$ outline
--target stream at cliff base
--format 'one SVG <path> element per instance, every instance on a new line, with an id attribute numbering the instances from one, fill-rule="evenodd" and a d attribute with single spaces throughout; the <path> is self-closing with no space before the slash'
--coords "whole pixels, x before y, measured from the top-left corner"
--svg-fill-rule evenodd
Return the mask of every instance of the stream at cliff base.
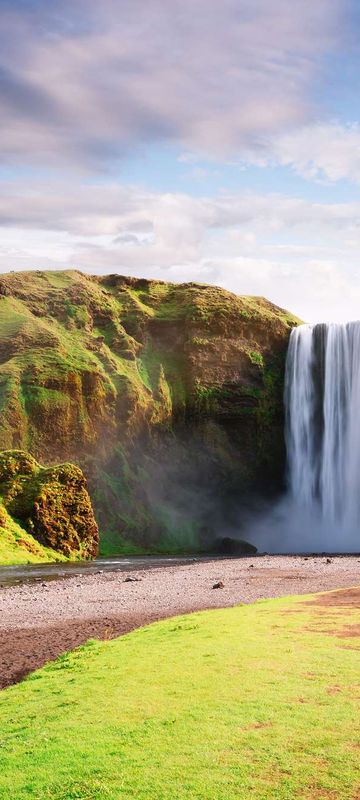
<path id="1" fill-rule="evenodd" d="M 57 563 L 18 565 L 4 566 L 0 567 L 0 587 L 10 586 L 25 582 L 37 582 L 54 580 L 79 575 L 119 571 L 130 572 L 137 569 L 141 570 L 165 566 L 172 566 L 205 560 L 209 560 L 209 556 L 195 556 L 117 556 L 98 558 L 93 561 L 85 561 Z"/>

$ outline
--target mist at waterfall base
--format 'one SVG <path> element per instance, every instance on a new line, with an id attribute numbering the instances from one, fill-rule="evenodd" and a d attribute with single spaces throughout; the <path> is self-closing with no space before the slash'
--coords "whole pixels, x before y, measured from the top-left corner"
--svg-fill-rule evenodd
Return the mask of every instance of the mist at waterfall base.
<path id="1" fill-rule="evenodd" d="M 299 326 L 292 331 L 287 355 L 284 398 L 285 406 L 285 433 L 287 453 L 287 475 L 288 491 L 283 499 L 246 530 L 246 538 L 257 546 L 259 551 L 296 553 L 307 552 L 348 553 L 360 551 L 360 322 L 350 322 L 345 324 L 331 323 Z"/>

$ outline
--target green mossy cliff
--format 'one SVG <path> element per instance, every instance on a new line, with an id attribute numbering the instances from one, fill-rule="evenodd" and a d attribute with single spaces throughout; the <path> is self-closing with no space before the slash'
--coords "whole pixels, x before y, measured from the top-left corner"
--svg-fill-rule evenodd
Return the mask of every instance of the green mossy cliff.
<path id="1" fill-rule="evenodd" d="M 101 531 L 102 552 L 186 549 L 205 545 L 220 523 L 230 529 L 244 503 L 252 494 L 281 488 L 284 463 L 282 397 L 285 353 L 291 329 L 299 320 L 262 298 L 236 296 L 220 288 L 191 283 L 179 285 L 119 276 L 91 277 L 76 271 L 5 274 L 0 279 L 0 448 L 25 450 L 47 465 L 70 459 L 80 465 L 86 474 Z"/>
<path id="2" fill-rule="evenodd" d="M 27 563 L 43 561 L 74 559 L 88 559 L 96 556 L 98 549 L 98 529 L 94 516 L 83 473 L 79 467 L 68 463 L 44 469 L 27 453 L 18 450 L 0 451 L 0 563 Z"/>

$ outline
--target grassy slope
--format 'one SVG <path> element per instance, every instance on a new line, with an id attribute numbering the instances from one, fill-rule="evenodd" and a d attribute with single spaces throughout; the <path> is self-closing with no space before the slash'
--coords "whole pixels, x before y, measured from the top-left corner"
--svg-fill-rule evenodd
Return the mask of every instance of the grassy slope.
<path id="1" fill-rule="evenodd" d="M 6 511 L 4 507 L 0 503 L 0 565 L 41 563 L 45 562 L 62 561 L 68 560 L 62 554 L 40 544 L 17 523 L 12 518 Z"/>
<path id="2" fill-rule="evenodd" d="M 134 339 L 128 331 L 132 326 L 137 336 L 150 320 L 159 323 L 184 322 L 189 325 L 201 325 L 208 338 L 192 340 L 195 347 L 208 345 L 213 337 L 212 326 L 216 328 L 216 335 L 225 336 L 234 324 L 258 324 L 289 329 L 299 322 L 297 318 L 260 297 L 237 296 L 220 288 L 198 284 L 167 284 L 155 281 L 134 281 L 134 287 L 119 278 L 117 286 L 107 285 L 107 279 L 93 279 L 76 271 L 58 272 L 26 272 L 2 276 L 2 281 L 12 294 L 0 298 L 0 346 L 6 355 L 0 366 L 0 407 L 8 413 L 1 420 L 1 447 L 12 447 L 14 418 L 7 412 L 11 397 L 19 401 L 19 407 L 11 406 L 12 414 L 20 414 L 23 427 L 21 445 L 31 450 L 37 412 L 65 415 L 70 409 L 65 378 L 69 373 L 76 376 L 89 372 L 97 375 L 105 393 L 97 401 L 111 400 L 117 392 L 130 391 L 144 409 L 153 404 L 153 419 L 161 418 L 161 408 L 167 395 L 170 408 L 183 406 L 185 388 L 179 375 L 182 365 L 166 345 L 157 352 L 152 341 L 150 348 Z M 87 408 L 82 408 L 81 426 L 85 445 L 90 445 L 92 432 Z M 256 351 L 256 341 L 252 348 L 244 346 L 250 362 L 255 363 L 262 355 Z M 158 397 L 162 366 L 163 389 Z M 35 449 L 41 450 L 41 441 L 34 440 Z M 53 382 L 55 387 L 47 388 L 47 382 Z M 138 283 L 144 284 L 141 289 L 135 288 Z"/>
<path id="3" fill-rule="evenodd" d="M 358 746 L 360 727 L 358 712 L 359 686 L 359 639 L 337 637 L 333 632 L 360 621 L 360 609 L 304 606 L 304 598 L 289 598 L 172 619 L 137 631 L 118 640 L 91 643 L 34 674 L 28 680 L 3 692 L 0 701 L 0 798 L 22 800 L 114 800 L 135 798 L 139 800 L 249 800 L 354 800 L 359 797 Z"/>

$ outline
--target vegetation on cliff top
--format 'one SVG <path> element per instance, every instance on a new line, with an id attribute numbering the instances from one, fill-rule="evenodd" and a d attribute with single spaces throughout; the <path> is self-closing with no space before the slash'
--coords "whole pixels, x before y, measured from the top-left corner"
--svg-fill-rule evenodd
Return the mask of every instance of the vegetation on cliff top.
<path id="1" fill-rule="evenodd" d="M 44 469 L 27 453 L 20 451 L 1 451 L 0 456 L 0 563 L 31 563 L 39 561 L 61 560 L 78 558 L 87 559 L 96 555 L 98 547 L 98 529 L 94 517 L 83 473 L 79 467 L 72 464 L 65 464 Z"/>
<path id="2" fill-rule="evenodd" d="M 112 641 L 92 642 L 46 666 L 21 683 L 0 693 L 0 798 L 22 800 L 118 800 L 123 797 L 144 800 L 273 800 L 356 799 L 359 791 L 358 749 L 359 725 L 357 692 L 359 611 L 355 606 L 317 605 L 318 596 L 257 602 L 252 605 L 194 614 L 164 621 Z"/>
<path id="3" fill-rule="evenodd" d="M 120 276 L 91 277 L 75 271 L 14 273 L 0 276 L 0 448 L 27 450 L 46 465 L 65 460 L 76 461 L 86 472 L 102 533 L 103 553 L 130 547 L 143 550 L 168 549 L 170 537 L 175 549 L 199 545 L 199 531 L 207 522 L 190 516 L 176 498 L 176 487 L 186 484 L 189 470 L 196 485 L 205 463 L 213 470 L 203 483 L 212 481 L 215 493 L 226 483 L 230 487 L 253 487 L 267 471 L 275 484 L 283 470 L 282 426 L 282 380 L 284 357 L 290 329 L 297 323 L 296 318 L 262 298 L 238 297 L 218 287 L 190 283 L 178 285 Z M 162 460 L 168 463 L 159 483 L 172 476 L 172 485 L 158 497 L 159 478 L 154 492 L 153 475 Z"/>

